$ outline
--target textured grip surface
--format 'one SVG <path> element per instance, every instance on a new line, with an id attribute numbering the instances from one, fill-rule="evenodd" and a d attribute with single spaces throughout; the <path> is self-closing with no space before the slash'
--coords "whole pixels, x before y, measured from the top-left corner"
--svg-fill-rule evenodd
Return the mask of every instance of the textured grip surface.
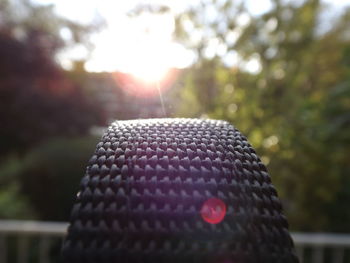
<path id="1" fill-rule="evenodd" d="M 111 125 L 103 137 L 90 161 L 73 209 L 68 234 L 63 246 L 63 258 L 66 263 L 183 263 L 198 262 L 202 263 L 297 262 L 285 217 L 281 213 L 281 205 L 266 169 L 244 136 L 230 124 L 224 121 L 189 119 L 149 119 L 151 120 L 117 121 Z M 222 201 L 226 209 L 223 220 L 214 224 L 208 223 L 203 214 L 203 205 L 214 198 Z"/>

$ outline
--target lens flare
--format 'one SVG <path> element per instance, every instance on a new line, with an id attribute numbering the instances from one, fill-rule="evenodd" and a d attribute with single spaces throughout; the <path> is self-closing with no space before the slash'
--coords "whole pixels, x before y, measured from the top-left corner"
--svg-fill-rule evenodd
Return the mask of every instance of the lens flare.
<path id="1" fill-rule="evenodd" d="M 217 224 L 221 222 L 224 218 L 226 214 L 226 207 L 225 203 L 221 200 L 217 198 L 211 198 L 207 200 L 203 203 L 200 213 L 204 221 L 211 224 Z"/>
<path id="2" fill-rule="evenodd" d="M 180 70 L 172 68 L 168 70 L 168 72 L 160 80 L 156 81 L 146 81 L 142 79 L 136 77 L 132 74 L 124 73 L 121 72 L 113 73 L 112 76 L 114 80 L 121 89 L 127 94 L 131 96 L 146 98 L 149 97 L 159 96 L 159 93 L 162 93 L 169 89 L 175 82 L 180 72 Z"/>

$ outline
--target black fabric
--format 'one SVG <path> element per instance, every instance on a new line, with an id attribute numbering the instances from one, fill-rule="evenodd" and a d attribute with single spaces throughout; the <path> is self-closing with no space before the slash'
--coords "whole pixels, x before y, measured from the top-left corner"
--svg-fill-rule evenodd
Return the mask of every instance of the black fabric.
<path id="1" fill-rule="evenodd" d="M 147 120 L 119 121 L 112 124 L 104 135 L 89 163 L 72 212 L 68 235 L 64 243 L 62 252 L 65 263 L 144 263 L 199 262 L 204 263 L 297 262 L 285 217 L 281 213 L 281 205 L 266 169 L 245 137 L 229 123 L 223 121 L 191 119 L 151 119 Z M 224 219 L 220 223 L 213 224 L 206 222 L 201 214 L 204 202 L 212 198 L 223 201 L 227 208 Z"/>

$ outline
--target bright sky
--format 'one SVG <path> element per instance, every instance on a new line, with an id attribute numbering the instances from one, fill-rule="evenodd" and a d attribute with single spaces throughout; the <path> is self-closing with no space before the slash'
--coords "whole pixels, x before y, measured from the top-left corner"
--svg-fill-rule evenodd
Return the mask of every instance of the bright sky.
<path id="1" fill-rule="evenodd" d="M 122 71 L 135 74 L 143 78 L 155 79 L 170 67 L 183 68 L 189 66 L 194 60 L 194 54 L 172 41 L 172 34 L 174 30 L 174 22 L 172 14 L 179 12 L 189 6 L 197 3 L 201 0 L 150 0 L 146 1 L 134 0 L 42 0 L 32 0 L 41 4 L 54 4 L 57 12 L 73 20 L 85 23 L 89 22 L 98 15 L 102 16 L 107 22 L 107 28 L 92 37 L 92 41 L 96 47 L 90 56 L 86 65 L 87 71 Z M 157 3 L 164 4 L 170 7 L 172 13 L 156 17 L 155 16 L 145 15 L 138 19 L 132 20 L 125 14 L 139 2 L 144 3 Z M 86 58 L 87 53 L 83 46 L 77 46 L 75 49 L 63 51 L 58 58 L 64 67 L 69 68 L 72 60 L 77 59 Z M 246 0 L 247 5 L 251 13 L 256 15 L 268 11 L 271 6 L 270 0 Z M 345 6 L 350 4 L 350 0 L 323 0 L 329 3 L 338 10 Z M 249 67 L 254 71 L 259 65 L 253 61 Z M 69 31 L 62 30 L 62 36 L 69 38 Z M 231 54 L 233 62 L 236 55 L 237 54 Z M 293 0 L 294 2 L 303 0 Z"/>
<path id="2" fill-rule="evenodd" d="M 194 56 L 192 52 L 186 49 L 172 40 L 172 34 L 175 28 L 173 16 L 173 12 L 179 12 L 184 8 L 188 6 L 188 1 L 184 0 L 168 1 L 141 1 L 131 0 L 125 1 L 73 0 L 36 0 L 34 1 L 43 4 L 51 3 L 55 5 L 56 12 L 69 18 L 84 23 L 89 23 L 95 16 L 102 16 L 106 22 L 106 28 L 99 33 L 92 36 L 92 41 L 95 47 L 85 66 L 88 71 L 107 71 L 111 72 L 116 71 L 121 71 L 131 73 L 147 80 L 154 80 L 165 74 L 168 69 L 173 67 L 178 68 L 183 68 L 188 66 L 194 61 Z M 142 3 L 156 3 L 165 4 L 171 8 L 171 12 L 167 14 L 154 16 L 145 14 L 135 20 L 127 16 L 127 12 L 141 2 Z M 63 51 L 59 56 L 59 60 L 65 68 L 70 68 L 72 59 L 77 59 L 86 58 L 87 52 L 83 46 L 78 46 L 73 49 Z M 70 35 L 69 30 L 62 30 L 62 36 L 69 39 Z"/>

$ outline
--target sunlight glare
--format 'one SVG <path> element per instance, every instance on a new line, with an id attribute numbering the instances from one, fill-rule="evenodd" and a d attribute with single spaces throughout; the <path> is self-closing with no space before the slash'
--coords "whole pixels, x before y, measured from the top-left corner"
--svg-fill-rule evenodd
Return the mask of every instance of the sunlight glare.
<path id="1" fill-rule="evenodd" d="M 145 13 L 133 19 L 135 30 L 139 39 L 138 46 L 133 50 L 134 54 L 134 60 L 130 62 L 126 69 L 129 73 L 146 82 L 158 82 L 165 77 L 171 66 L 167 61 L 169 58 L 171 42 L 171 37 L 174 30 L 174 20 L 170 14 L 155 14 Z"/>
<path id="2" fill-rule="evenodd" d="M 103 36 L 99 36 L 99 43 L 96 44 L 101 48 L 95 50 L 94 54 L 90 60 L 85 64 L 87 71 L 99 71 L 102 67 L 105 71 L 114 72 L 119 71 L 130 75 L 147 84 L 155 83 L 159 83 L 170 73 L 173 68 L 181 69 L 189 66 L 193 61 L 193 54 L 179 44 L 173 42 L 173 33 L 175 29 L 174 15 L 170 11 L 162 14 L 155 14 L 146 12 L 134 17 L 125 16 L 119 19 L 119 23 L 111 23 Z M 119 33 L 113 36 L 112 31 Z"/>
<path id="3" fill-rule="evenodd" d="M 133 58 L 126 62 L 124 67 L 124 71 L 143 81 L 148 82 L 159 82 L 166 75 L 169 70 L 171 66 L 166 60 L 170 58 L 167 55 L 167 50 L 169 46 L 158 43 L 161 41 L 156 41 L 156 37 L 153 39 L 146 39 L 140 43 L 142 46 L 138 49 L 134 50 Z"/>

